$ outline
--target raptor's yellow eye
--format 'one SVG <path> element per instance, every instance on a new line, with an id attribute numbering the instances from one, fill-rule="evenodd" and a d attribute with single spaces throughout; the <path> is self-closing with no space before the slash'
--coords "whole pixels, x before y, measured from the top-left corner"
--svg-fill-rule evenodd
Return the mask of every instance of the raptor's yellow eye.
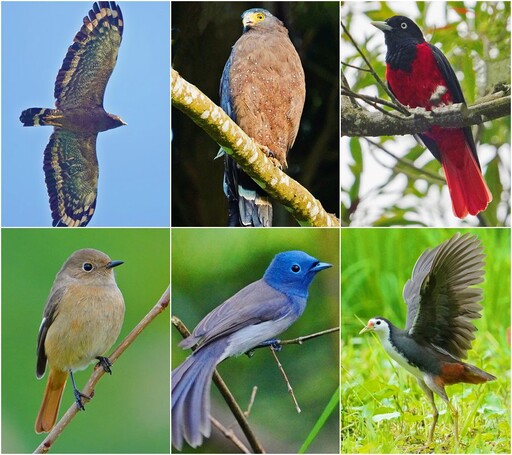
<path id="1" fill-rule="evenodd" d="M 258 13 L 257 16 L 256 15 L 258 21 L 260 21 L 264 20 L 265 17 L 263 13 Z"/>

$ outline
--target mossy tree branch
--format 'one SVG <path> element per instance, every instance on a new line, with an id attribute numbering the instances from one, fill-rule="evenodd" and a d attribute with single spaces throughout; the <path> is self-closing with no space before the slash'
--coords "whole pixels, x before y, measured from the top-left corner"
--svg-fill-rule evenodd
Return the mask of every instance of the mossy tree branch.
<path id="1" fill-rule="evenodd" d="M 305 188 L 275 166 L 273 162 L 247 134 L 218 106 L 214 103 L 196 87 L 185 80 L 175 70 L 171 69 L 171 97 L 173 106 L 177 108 L 189 117 L 231 156 L 235 159 L 248 175 L 274 199 L 286 207 L 292 214 L 300 225 L 322 227 L 332 227 L 340 225 L 340 221 L 332 214 L 327 213 L 320 202 Z"/>

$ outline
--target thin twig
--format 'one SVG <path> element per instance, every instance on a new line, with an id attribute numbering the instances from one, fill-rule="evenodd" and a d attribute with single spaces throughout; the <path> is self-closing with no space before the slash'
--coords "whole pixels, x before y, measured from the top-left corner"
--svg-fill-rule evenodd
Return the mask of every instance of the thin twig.
<path id="1" fill-rule="evenodd" d="M 276 350 L 271 347 L 270 346 L 270 351 L 271 351 L 276 361 L 277 365 L 280 370 L 287 385 L 288 392 L 289 392 L 294 402 L 298 414 L 302 413 L 301 412 L 301 410 L 299 406 L 291 385 L 282 365 L 279 360 L 276 353 Z"/>
<path id="2" fill-rule="evenodd" d="M 340 329 L 339 327 L 335 327 L 311 334 L 292 339 L 279 341 L 277 342 L 281 345 L 294 344 L 303 344 L 303 342 L 318 337 L 339 331 Z"/>
<path id="3" fill-rule="evenodd" d="M 235 434 L 231 428 L 227 428 L 222 425 L 217 419 L 210 415 L 209 418 L 213 425 L 228 439 L 237 447 L 244 453 L 251 453 L 250 451 Z"/>
<path id="4" fill-rule="evenodd" d="M 164 293 L 156 304 L 151 310 L 135 327 L 129 334 L 113 352 L 108 358 L 112 365 L 134 341 L 138 336 L 154 319 L 168 307 L 170 299 L 170 293 L 168 287 Z M 55 441 L 79 411 L 75 403 L 73 403 L 64 415 L 33 453 L 47 453 L 50 449 Z M 94 393 L 94 388 L 99 380 L 105 373 L 104 369 L 96 367 L 90 377 L 81 394 L 93 397 Z"/>
<path id="5" fill-rule="evenodd" d="M 444 184 L 446 180 L 438 175 L 427 170 L 423 168 L 419 168 L 414 165 L 411 161 L 397 156 L 388 150 L 380 144 L 373 141 L 368 138 L 364 138 L 368 143 L 379 149 L 394 159 L 398 162 L 422 175 L 429 178 L 435 182 Z"/>
<path id="6" fill-rule="evenodd" d="M 255 453 L 266 453 L 263 447 L 256 437 L 243 412 L 229 389 L 216 369 L 213 375 L 213 380 L 237 421 Z M 190 332 L 184 323 L 177 317 L 173 315 L 171 318 L 172 323 L 184 338 L 189 337 Z"/>
<path id="7" fill-rule="evenodd" d="M 251 411 L 253 406 L 258 388 L 257 386 L 253 386 L 253 390 L 252 390 L 249 402 L 247 409 L 244 413 L 247 416 L 245 417 L 249 417 Z"/>
<path id="8" fill-rule="evenodd" d="M 382 105 L 394 108 L 394 104 L 390 102 L 381 98 L 376 97 L 362 94 L 353 92 L 344 88 L 341 88 L 341 95 L 344 95 L 361 99 L 373 106 L 377 108 L 376 104 L 382 104 Z M 382 109 L 378 109 L 382 112 L 395 118 L 403 119 L 403 116 L 397 115 L 389 111 L 384 110 Z"/>
<path id="9" fill-rule="evenodd" d="M 367 72 L 372 72 L 369 69 L 354 65 L 347 63 L 343 61 L 341 61 L 341 64 L 358 70 L 360 71 Z"/>
<path id="10" fill-rule="evenodd" d="M 353 38 L 348 30 L 341 20 L 341 25 L 344 31 L 350 40 L 357 51 L 365 62 L 373 76 L 379 84 L 388 95 L 395 103 L 393 107 L 400 112 L 406 115 L 410 115 L 409 114 L 408 110 L 400 103 L 382 80 L 375 71 L 369 60 L 366 57 L 366 56 L 359 47 L 357 43 Z"/>

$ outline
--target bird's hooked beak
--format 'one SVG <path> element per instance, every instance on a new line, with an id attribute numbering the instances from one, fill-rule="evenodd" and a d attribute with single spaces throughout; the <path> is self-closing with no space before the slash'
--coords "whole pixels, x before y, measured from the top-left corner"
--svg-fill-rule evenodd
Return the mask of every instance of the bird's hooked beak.
<path id="1" fill-rule="evenodd" d="M 312 267 L 311 271 L 317 272 L 328 268 L 332 267 L 332 264 L 323 262 L 319 262 L 314 266 Z"/>
<path id="2" fill-rule="evenodd" d="M 359 336 L 360 335 L 364 333 L 369 331 L 373 331 L 374 329 L 374 323 L 373 321 L 369 321 L 367 325 L 359 332 Z"/>
<path id="3" fill-rule="evenodd" d="M 118 266 L 124 263 L 123 261 L 115 260 L 117 261 L 113 261 L 109 262 L 106 266 L 106 269 L 110 269 Z"/>
<path id="4" fill-rule="evenodd" d="M 253 27 L 256 23 L 261 22 L 261 19 L 258 19 L 258 13 L 254 12 L 253 12 L 245 14 L 242 18 L 243 30 L 243 32 L 245 32 Z"/>
<path id="5" fill-rule="evenodd" d="M 383 21 L 372 21 L 371 24 L 380 30 L 384 32 L 393 30 L 393 28 Z"/>
<path id="6" fill-rule="evenodd" d="M 252 19 L 252 15 L 249 15 L 244 17 L 242 22 L 243 24 L 243 30 L 245 31 L 250 28 L 254 25 L 254 21 Z"/>

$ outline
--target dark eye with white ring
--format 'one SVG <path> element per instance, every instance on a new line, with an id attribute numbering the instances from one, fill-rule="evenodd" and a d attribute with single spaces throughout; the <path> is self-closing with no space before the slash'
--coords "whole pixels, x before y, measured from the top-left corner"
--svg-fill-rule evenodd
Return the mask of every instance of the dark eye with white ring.
<path id="1" fill-rule="evenodd" d="M 87 272 L 91 271 L 93 269 L 93 265 L 90 263 L 87 262 L 83 264 L 82 269 Z"/>
<path id="2" fill-rule="evenodd" d="M 376 325 L 380 325 L 381 323 L 381 322 L 379 319 L 377 322 L 376 320 Z"/>
<path id="3" fill-rule="evenodd" d="M 297 273 L 301 270 L 300 266 L 296 264 L 293 264 L 291 268 L 292 272 Z"/>
<path id="4" fill-rule="evenodd" d="M 401 28 L 405 30 L 405 28 L 406 30 L 408 26 L 407 23 L 403 22 L 401 24 Z"/>

